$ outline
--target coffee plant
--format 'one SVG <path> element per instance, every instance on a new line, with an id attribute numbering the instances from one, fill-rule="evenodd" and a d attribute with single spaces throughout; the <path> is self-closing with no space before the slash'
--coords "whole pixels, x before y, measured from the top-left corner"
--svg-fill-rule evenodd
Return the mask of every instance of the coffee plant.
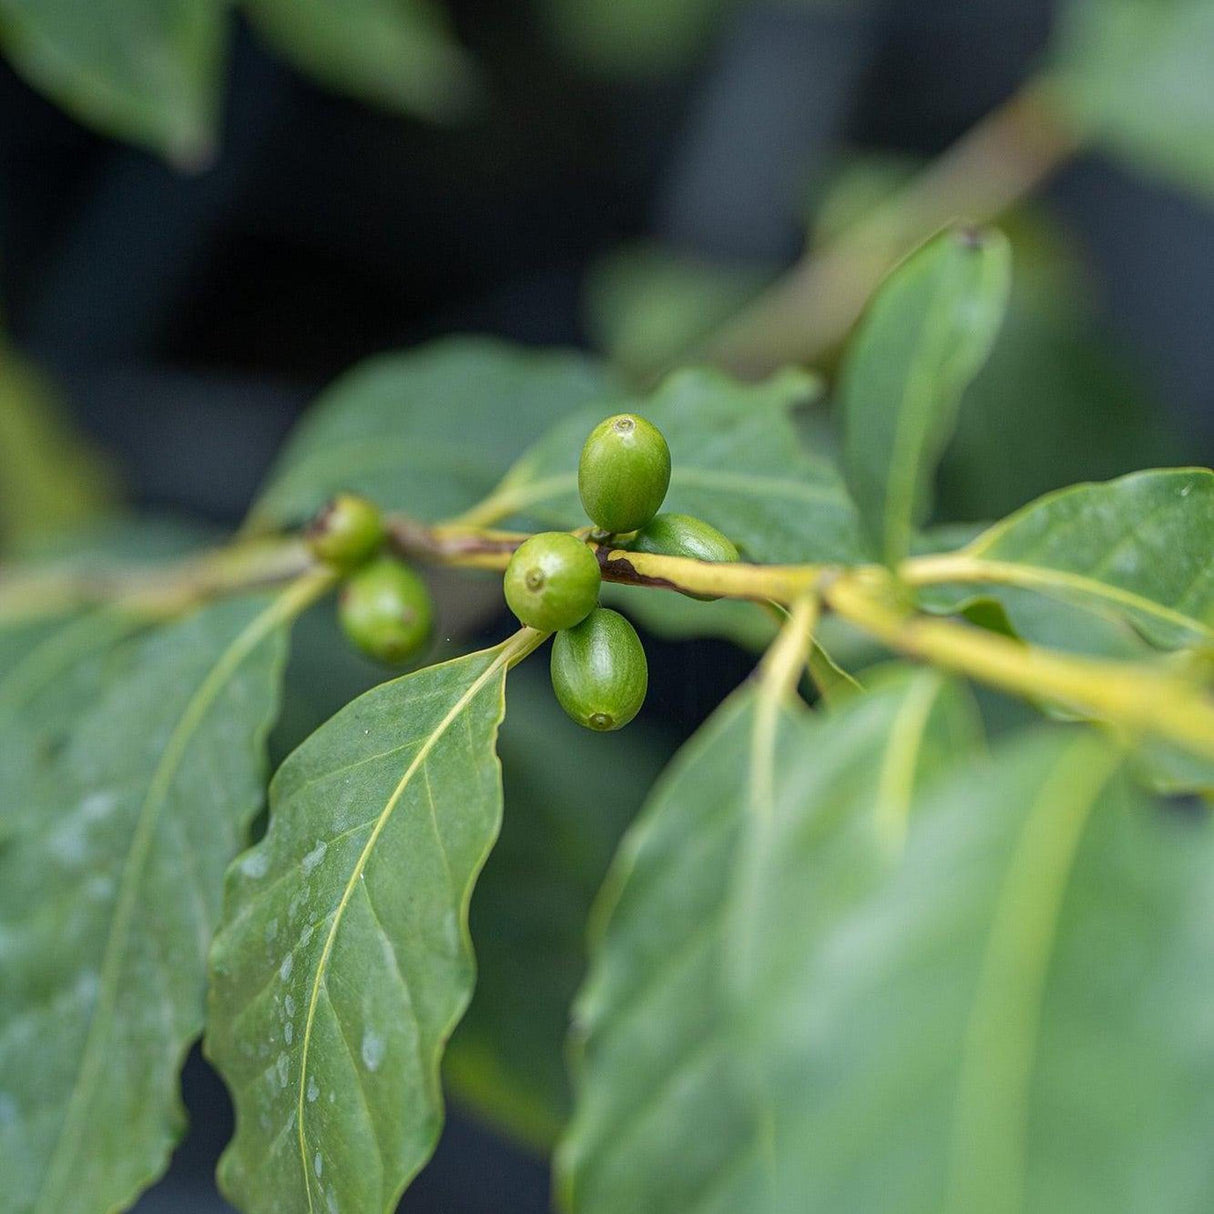
<path id="1" fill-rule="evenodd" d="M 677 754 L 624 837 L 595 906 L 590 967 L 569 1013 L 574 1106 L 550 1119 L 563 1210 L 1201 1211 L 1214 1202 L 1214 1049 L 1211 1040 L 1214 833 L 1200 801 L 1214 790 L 1214 472 L 1200 468 L 1158 469 L 1054 491 L 959 542 L 955 529 L 927 529 L 934 469 L 1002 321 L 1011 275 L 1008 244 L 996 231 L 954 227 L 926 244 L 888 276 L 850 341 L 838 378 L 839 458 L 806 442 L 801 419 L 821 384 L 795 368 L 749 384 L 710 369 L 677 369 L 646 393 L 628 392 L 589 359 L 464 338 L 369 362 L 332 387 L 292 437 L 238 537 L 156 563 L 130 564 L 120 546 L 8 569 L 0 582 L 0 1170 L 4 1211 L 104 1211 L 126 1206 L 162 1169 L 182 1126 L 176 1074 L 198 1033 L 236 1103 L 236 1130 L 218 1168 L 222 1192 L 245 1212 L 389 1211 L 433 1151 L 443 1118 L 442 1060 L 477 980 L 469 905 L 503 821 L 498 729 L 513 705 L 514 672 L 550 640 L 554 696 L 580 725 L 614 731 L 635 717 L 647 693 L 645 647 L 625 615 L 685 635 L 734 632 L 740 612 L 772 638 L 756 669 Z M 346 634 L 366 652 L 397 663 L 419 652 L 434 628 L 423 569 L 501 579 L 521 627 L 488 647 L 425 664 L 362 693 L 289 754 L 269 784 L 268 825 L 249 849 L 294 622 L 335 590 Z M 622 762 L 624 731 L 565 794 L 591 819 Z M 988 739 L 974 688 L 1020 696 L 1040 719 Z M 827 636 L 868 638 L 889 660 L 844 671 Z M 522 1098 L 484 1059 L 471 1099 L 490 1109 Z"/>

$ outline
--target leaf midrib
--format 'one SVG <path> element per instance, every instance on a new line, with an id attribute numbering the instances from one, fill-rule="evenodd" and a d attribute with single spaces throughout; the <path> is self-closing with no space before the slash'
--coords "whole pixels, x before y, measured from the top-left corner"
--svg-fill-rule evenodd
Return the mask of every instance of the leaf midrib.
<path id="1" fill-rule="evenodd" d="M 230 644 L 191 697 L 170 736 L 141 805 L 119 885 L 119 892 L 103 956 L 97 995 L 74 1084 L 34 1210 L 54 1212 L 63 1202 L 55 1193 L 63 1186 L 65 1169 L 69 1168 L 81 1129 L 78 1123 L 101 1068 L 103 1038 L 114 1013 L 119 979 L 143 870 L 148 858 L 160 814 L 193 733 L 201 725 L 213 703 L 243 662 L 274 628 L 298 611 L 299 586 L 293 586 L 250 622 Z"/>
<path id="2" fill-rule="evenodd" d="M 312 1174 L 305 1127 L 305 1098 L 311 1037 L 326 970 L 345 911 L 379 838 L 408 787 L 439 741 L 495 675 L 499 674 L 509 663 L 514 651 L 508 641 L 494 659 L 459 698 L 418 749 L 387 801 L 357 859 L 334 912 L 313 978 L 302 1036 L 298 1085 L 297 1117 L 300 1160 L 310 1212 L 315 1210 L 312 1192 Z"/>

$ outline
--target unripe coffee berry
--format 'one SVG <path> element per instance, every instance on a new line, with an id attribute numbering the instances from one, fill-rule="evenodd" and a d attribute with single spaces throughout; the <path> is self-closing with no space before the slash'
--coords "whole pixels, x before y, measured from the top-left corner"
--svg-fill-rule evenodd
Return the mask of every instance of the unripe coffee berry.
<path id="1" fill-rule="evenodd" d="M 558 701 L 569 716 L 583 726 L 598 731 L 609 731 L 621 728 L 634 718 L 644 702 L 648 682 L 647 661 L 642 643 L 631 623 L 616 611 L 598 607 L 576 627 L 558 633 L 553 642 L 550 666 L 552 684 Z"/>
<path id="2" fill-rule="evenodd" d="M 706 522 L 690 515 L 677 513 L 660 513 L 640 530 L 627 546 L 633 551 L 686 558 L 715 563 L 736 562 L 739 558 L 738 549 L 729 538 Z M 703 601 L 710 601 L 719 596 L 691 595 Z"/>
<path id="3" fill-rule="evenodd" d="M 512 556 L 505 573 L 504 592 L 509 607 L 523 624 L 544 631 L 556 631 L 569 628 L 585 619 L 597 604 L 601 578 L 600 568 L 594 553 L 586 543 L 569 533 L 551 532 L 534 535 L 524 542 Z"/>
<path id="4" fill-rule="evenodd" d="M 584 445 L 579 462 L 578 483 L 581 500 L 588 516 L 596 526 L 609 533 L 629 532 L 645 526 L 659 510 L 668 489 L 671 472 L 671 457 L 666 441 L 658 429 L 640 416 L 625 413 L 608 418 L 594 428 Z"/>
<path id="5" fill-rule="evenodd" d="M 305 533 L 308 546 L 317 559 L 341 569 L 353 569 L 378 552 L 384 540 L 383 522 L 378 508 L 365 498 L 350 493 L 342 493 L 335 496 L 315 517 Z"/>
<path id="6" fill-rule="evenodd" d="M 385 557 L 369 562 L 350 576 L 341 593 L 338 607 L 339 621 L 348 639 L 366 655 L 378 661 L 394 665 L 404 663 L 421 649 L 429 637 L 433 622 L 433 608 L 427 587 L 418 574 L 398 560 Z"/>

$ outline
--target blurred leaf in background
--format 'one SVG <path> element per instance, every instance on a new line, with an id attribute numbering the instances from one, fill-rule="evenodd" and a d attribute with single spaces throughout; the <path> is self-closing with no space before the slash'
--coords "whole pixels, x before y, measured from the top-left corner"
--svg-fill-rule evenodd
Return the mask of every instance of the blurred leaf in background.
<path id="1" fill-rule="evenodd" d="M 226 0 L 0 0 L 0 42 L 19 73 L 83 123 L 160 153 L 182 168 L 198 167 L 214 155 L 229 17 Z"/>
<path id="2" fill-rule="evenodd" d="M 1214 0 L 1071 0 L 1063 8 L 1053 50 L 1054 77 L 1062 98 L 1086 136 L 1141 168 L 1173 178 L 1206 195 L 1214 194 L 1214 27 Z"/>
<path id="3" fill-rule="evenodd" d="M 33 545 L 56 532 L 96 520 L 97 515 L 114 505 L 118 487 L 117 476 L 109 464 L 73 429 L 49 382 L 0 339 L 0 552 Z"/>
<path id="4" fill-rule="evenodd" d="M 337 6 L 332 0 L 248 0 L 245 11 L 262 36 L 302 71 L 334 89 L 382 107 L 431 119 L 448 120 L 463 116 L 477 100 L 480 84 L 475 63 L 455 40 L 442 5 L 428 0 L 349 0 Z"/>

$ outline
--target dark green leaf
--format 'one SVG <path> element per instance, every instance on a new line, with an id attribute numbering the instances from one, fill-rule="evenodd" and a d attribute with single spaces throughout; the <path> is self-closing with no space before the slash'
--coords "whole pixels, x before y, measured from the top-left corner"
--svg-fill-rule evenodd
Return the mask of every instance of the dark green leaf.
<path id="1" fill-rule="evenodd" d="M 1214 4 L 1209 0 L 1071 0 L 1063 9 L 1054 47 L 1054 72 L 1058 93 L 1081 131 L 1142 168 L 1168 176 L 1207 194 L 1214 194 L 1214 91 L 1209 85 L 1210 65 L 1214 60 Z"/>
<path id="2" fill-rule="evenodd" d="M 385 509 L 398 510 L 431 521 L 459 512 L 488 492 L 516 457 L 558 418 L 597 399 L 609 399 L 614 391 L 610 377 L 593 362 L 571 353 L 532 352 L 489 339 L 448 339 L 414 352 L 381 356 L 360 365 L 329 387 L 289 441 L 251 518 L 261 528 L 301 522 L 340 489 L 364 493 Z"/>
<path id="3" fill-rule="evenodd" d="M 892 879 L 792 945 L 782 897 L 769 898 L 754 939 L 777 946 L 758 959 L 753 1044 L 773 1112 L 771 1139 L 776 1212 L 862 1210 L 869 1214 L 1013 1214 L 1029 1210 L 1090 1214 L 1199 1213 L 1214 1202 L 1214 1167 L 1206 1140 L 1214 1111 L 1214 1055 L 1210 1048 L 1208 1009 L 1214 996 L 1214 959 L 1210 937 L 1214 835 L 1209 821 L 1171 818 L 1134 799 L 1115 775 L 1120 757 L 1093 735 L 1054 728 L 1004 745 L 995 759 L 930 786 L 916 799 L 906 854 Z"/>
<path id="4" fill-rule="evenodd" d="M 6 689 L 25 704 L 46 747 L 26 754 L 17 785 L 17 826 L 0 846 L 0 1111 L 0 1165 L 6 1210 L 90 1214 L 126 1207 L 163 1169 L 184 1121 L 177 1092 L 177 1072 L 188 1044 L 201 1029 L 206 950 L 219 909 L 223 870 L 244 840 L 247 824 L 262 800 L 264 738 L 274 714 L 293 598 L 290 591 L 276 600 L 233 600 L 202 610 L 184 622 L 133 638 L 119 652 L 100 650 L 107 678 L 95 678 L 96 653 L 65 669 L 63 641 L 47 652 L 60 675 L 48 682 L 33 650 L 34 667 L 11 667 Z M 0 751 L 8 754 L 10 717 Z M 88 628 L 75 633 L 87 650 Z"/>
<path id="5" fill-rule="evenodd" d="M 730 537 L 750 559 L 762 561 L 857 561 L 866 551 L 857 516 L 840 476 L 829 462 L 804 452 L 789 414 L 817 393 L 817 381 L 800 372 L 785 371 L 760 384 L 746 385 L 710 369 L 676 371 L 648 399 L 610 402 L 596 411 L 586 411 L 556 427 L 515 465 L 494 495 L 495 515 L 513 516 L 545 526 L 568 528 L 586 525 L 578 495 L 576 470 L 582 445 L 591 428 L 608 413 L 622 407 L 635 410 L 663 430 L 673 456 L 670 488 L 663 509 L 702 517 Z"/>
<path id="6" fill-rule="evenodd" d="M 967 590 L 933 590 L 927 600 L 931 605 L 954 609 L 960 598 L 978 594 L 1000 600 L 1017 631 L 1028 639 L 1063 646 L 1127 653 L 1130 640 L 1116 635 L 1130 624 L 1153 645 L 1168 649 L 1214 643 L 1214 473 L 1207 469 L 1171 469 L 1139 472 L 1110 482 L 1074 486 L 1042 498 L 992 527 L 956 554 L 941 557 L 938 573 L 946 581 L 950 567 L 962 571 Z"/>
<path id="7" fill-rule="evenodd" d="M 430 118 L 456 118 L 465 112 L 477 92 L 477 74 L 469 57 L 454 39 L 442 8 L 428 0 L 349 0 L 336 7 L 331 0 L 245 0 L 246 12 L 259 31 L 304 71 L 332 87 L 378 105 Z"/>
<path id="8" fill-rule="evenodd" d="M 985 362 L 1004 314 L 1010 283 L 1010 249 L 998 232 L 955 229 L 943 233 L 894 270 L 875 296 L 849 347 L 840 383 L 848 480 L 884 559 L 896 564 L 908 552 L 914 527 L 925 519 L 934 469 L 954 426 L 962 392 Z"/>
<path id="9" fill-rule="evenodd" d="M 228 22 L 227 5 L 220 0 L 11 0 L 0 0 L 0 41 L 16 67 L 28 80 L 81 120 L 106 133 L 146 146 L 184 167 L 196 167 L 212 155 L 223 72 L 223 52 Z"/>
<path id="10" fill-rule="evenodd" d="M 373 689 L 339 712 L 288 758 L 272 782 L 270 826 L 263 841 L 228 870 L 224 922 L 214 946 L 207 1048 L 234 1094 L 238 1127 L 218 1170 L 223 1191 L 246 1214 L 307 1209 L 388 1211 L 432 1152 L 443 1120 L 438 1068 L 446 1041 L 470 999 L 475 971 L 466 917 L 473 884 L 499 832 L 502 784 L 494 744 L 503 713 L 505 673 L 528 633 L 499 647 L 428 668 Z"/>
<path id="11" fill-rule="evenodd" d="M 558 1155 L 561 1194 L 569 1211 L 763 1210 L 765 1113 L 743 1054 L 736 1016 L 737 988 L 748 986 L 762 882 L 798 870 L 801 901 L 794 909 L 798 928 L 848 903 L 900 845 L 909 797 L 917 782 L 974 744 L 972 712 L 936 674 L 927 672 L 895 675 L 874 694 L 850 697 L 828 718 L 817 721 L 790 706 L 772 709 L 752 687 L 737 693 L 682 750 L 625 840 L 602 896 L 590 976 L 577 1001 L 574 1039 L 581 1049 L 575 1116 Z M 786 834 L 783 819 L 786 804 L 814 806 L 816 826 Z M 791 943 L 800 937 L 786 926 L 780 929 Z"/>

